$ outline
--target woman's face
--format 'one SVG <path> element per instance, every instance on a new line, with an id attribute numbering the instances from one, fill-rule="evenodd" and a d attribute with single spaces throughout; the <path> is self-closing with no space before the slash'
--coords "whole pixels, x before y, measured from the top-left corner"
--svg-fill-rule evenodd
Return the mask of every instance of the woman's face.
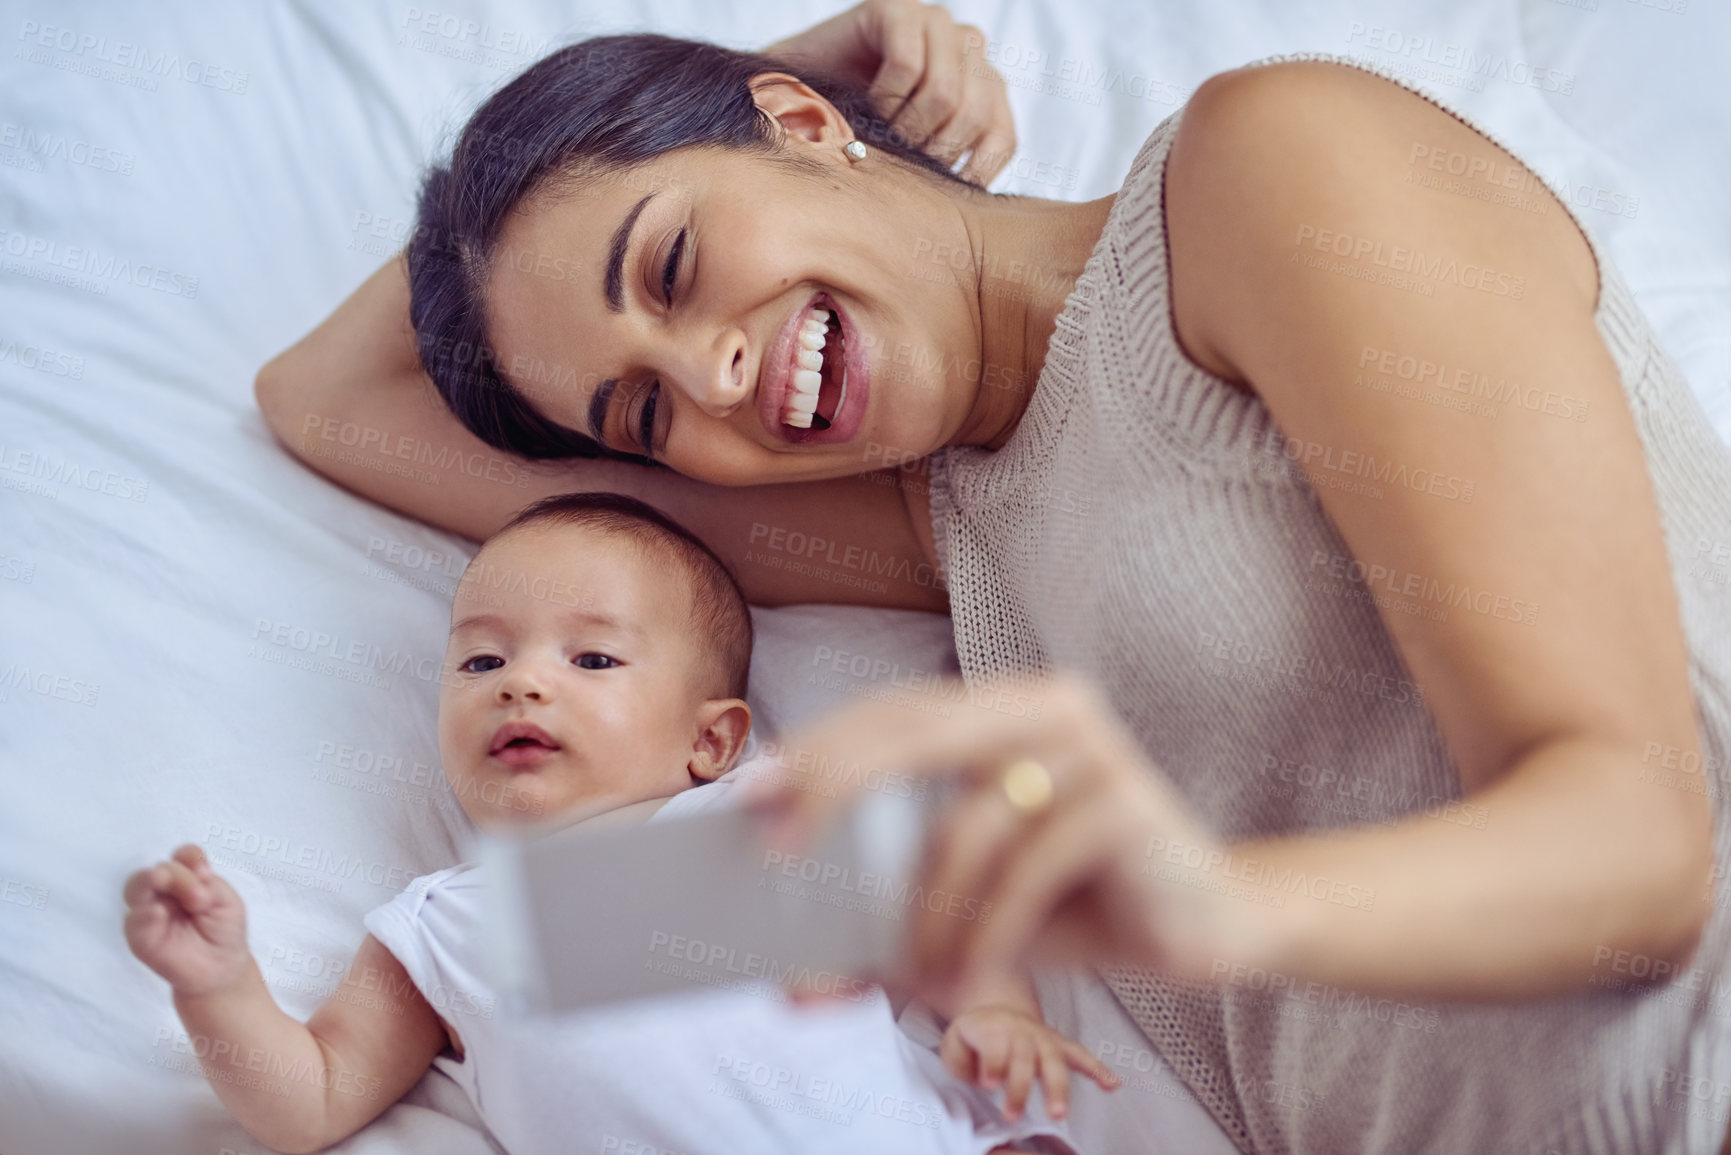
<path id="1" fill-rule="evenodd" d="M 642 419 L 652 407 L 651 456 L 688 477 L 730 485 L 843 476 L 905 463 L 944 445 L 967 423 L 981 387 L 1013 387 L 1003 367 L 981 366 L 978 312 L 972 301 L 971 248 L 952 199 L 934 184 L 872 157 L 851 169 L 834 137 L 818 144 L 790 133 L 787 147 L 803 149 L 824 167 L 813 176 L 759 155 L 709 148 L 681 150 L 626 172 L 587 178 L 568 195 L 525 203 L 504 227 L 486 297 L 490 337 L 504 375 L 546 418 L 590 434 L 593 403 L 604 446 L 640 454 Z M 818 375 L 817 418 L 804 430 L 783 423 L 803 368 Z M 814 308 L 825 326 L 821 351 L 804 323 Z"/>

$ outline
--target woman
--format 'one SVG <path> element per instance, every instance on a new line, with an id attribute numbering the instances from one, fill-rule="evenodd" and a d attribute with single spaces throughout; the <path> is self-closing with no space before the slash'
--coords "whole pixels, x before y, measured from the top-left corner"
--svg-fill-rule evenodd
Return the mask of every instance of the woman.
<path id="1" fill-rule="evenodd" d="M 1108 969 L 1114 1004 L 1091 979 L 1041 989 L 1055 1024 L 1083 1039 L 1126 1012 L 1244 1151 L 1711 1151 L 1727 1120 L 1695 1108 L 1718 1071 L 1713 1003 L 1731 939 L 1713 884 L 1731 854 L 1718 771 L 1731 747 L 1731 610 L 1708 560 L 1731 542 L 1731 459 L 1629 296 L 1565 208 L 1510 155 L 1438 106 L 1378 76 L 1331 61 L 1284 61 L 1216 76 L 1148 139 L 1118 195 L 1082 205 L 991 196 L 927 163 L 849 86 L 767 59 L 645 37 L 577 44 L 536 65 L 475 114 L 446 169 L 430 174 L 410 249 L 259 376 L 260 405 L 292 451 L 362 494 L 477 538 L 545 491 L 616 488 L 651 501 L 706 537 L 760 604 L 823 600 L 951 610 L 970 699 L 949 714 L 869 705 L 788 740 L 795 755 L 956 772 L 978 785 L 941 832 L 926 883 L 995 903 L 988 923 L 927 916 L 918 943 L 927 981 L 977 981 L 1051 944 L 1152 969 Z M 1521 201 L 1438 179 L 1458 167 Z"/>

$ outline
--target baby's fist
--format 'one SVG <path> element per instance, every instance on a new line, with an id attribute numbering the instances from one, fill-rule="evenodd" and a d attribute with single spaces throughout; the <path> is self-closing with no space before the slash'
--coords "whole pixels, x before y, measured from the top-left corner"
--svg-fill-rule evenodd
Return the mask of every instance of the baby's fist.
<path id="1" fill-rule="evenodd" d="M 247 949 L 244 905 L 237 892 L 212 870 L 201 848 L 187 843 L 175 850 L 171 858 L 132 875 L 126 882 L 124 894 L 128 909 L 124 930 L 128 944 L 137 957 L 171 984 L 178 995 L 201 995 L 219 992 L 243 978 L 252 957 Z"/>

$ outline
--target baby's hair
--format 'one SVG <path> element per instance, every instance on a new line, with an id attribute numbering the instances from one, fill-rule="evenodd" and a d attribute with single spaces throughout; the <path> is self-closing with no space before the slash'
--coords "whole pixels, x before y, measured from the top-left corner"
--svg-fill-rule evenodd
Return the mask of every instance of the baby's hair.
<path id="1" fill-rule="evenodd" d="M 625 537 L 644 551 L 659 550 L 688 573 L 693 597 L 693 624 L 706 644 L 701 650 L 711 669 L 716 697 L 745 698 L 754 639 L 753 624 L 744 594 L 728 568 L 710 548 L 687 529 L 646 502 L 613 491 L 557 495 L 539 500 L 520 510 L 495 536 L 540 523 L 588 526 Z"/>

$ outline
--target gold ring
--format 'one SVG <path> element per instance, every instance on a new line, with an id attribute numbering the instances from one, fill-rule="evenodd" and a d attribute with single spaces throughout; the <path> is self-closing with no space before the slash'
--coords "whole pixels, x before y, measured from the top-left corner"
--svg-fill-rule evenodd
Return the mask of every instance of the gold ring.
<path id="1" fill-rule="evenodd" d="M 1000 774 L 999 786 L 1011 805 L 1024 814 L 1036 814 L 1047 808 L 1053 796 L 1053 781 L 1050 773 L 1042 763 L 1029 757 L 1010 763 Z"/>

